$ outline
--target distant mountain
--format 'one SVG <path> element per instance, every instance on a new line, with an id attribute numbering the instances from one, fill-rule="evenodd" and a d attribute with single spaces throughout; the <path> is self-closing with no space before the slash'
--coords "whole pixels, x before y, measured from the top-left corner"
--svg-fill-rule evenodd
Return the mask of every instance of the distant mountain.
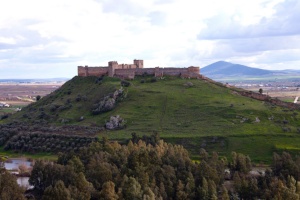
<path id="1" fill-rule="evenodd" d="M 205 67 L 201 69 L 201 74 L 202 74 L 208 77 L 213 77 L 232 76 L 256 76 L 269 75 L 275 73 L 272 71 L 255 68 L 249 67 L 244 65 L 229 63 L 231 62 L 219 61 Z"/>
<path id="2" fill-rule="evenodd" d="M 272 70 L 273 73 L 277 74 L 281 73 L 282 74 L 300 74 L 300 70 L 291 69 L 287 69 L 285 70 Z"/>

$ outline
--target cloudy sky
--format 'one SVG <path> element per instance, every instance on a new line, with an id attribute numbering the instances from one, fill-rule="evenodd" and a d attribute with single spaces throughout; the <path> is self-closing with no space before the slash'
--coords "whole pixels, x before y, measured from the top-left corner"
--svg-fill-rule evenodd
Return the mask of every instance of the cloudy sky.
<path id="1" fill-rule="evenodd" d="M 214 62 L 221 60 L 267 69 L 300 69 L 300 0 L 294 0 L 144 0 L 12 0 L 6 1 L 2 0 L 0 10 L 0 79 L 9 78 L 31 78 L 74 77 L 78 65 L 107 66 L 107 61 L 116 60 L 120 63 L 132 63 L 132 59 L 144 59 L 145 67 L 165 66 L 180 67 L 186 67 L 191 65 L 203 67 Z"/>

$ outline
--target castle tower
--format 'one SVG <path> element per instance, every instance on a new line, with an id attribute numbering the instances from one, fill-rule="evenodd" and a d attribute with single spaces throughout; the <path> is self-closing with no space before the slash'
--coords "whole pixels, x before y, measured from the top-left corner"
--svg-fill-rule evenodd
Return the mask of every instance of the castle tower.
<path id="1" fill-rule="evenodd" d="M 190 66 L 189 68 L 188 66 L 188 71 L 193 73 L 200 74 L 200 67 Z"/>
<path id="2" fill-rule="evenodd" d="M 109 77 L 113 77 L 115 74 L 115 69 L 119 68 L 118 67 L 118 65 L 117 61 L 109 61 L 108 64 L 108 75 Z"/>
<path id="3" fill-rule="evenodd" d="M 143 68 L 143 60 L 136 60 L 136 59 L 133 61 L 134 63 L 137 67 L 138 68 Z"/>
<path id="4" fill-rule="evenodd" d="M 85 77 L 89 75 L 88 72 L 88 66 L 83 66 L 85 67 L 81 66 L 78 66 L 78 76 L 82 76 Z"/>

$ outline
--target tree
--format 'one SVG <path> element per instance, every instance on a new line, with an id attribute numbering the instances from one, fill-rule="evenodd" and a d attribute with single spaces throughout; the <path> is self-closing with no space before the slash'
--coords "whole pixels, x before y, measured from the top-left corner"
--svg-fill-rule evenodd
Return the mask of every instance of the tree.
<path id="1" fill-rule="evenodd" d="M 71 166 L 76 173 L 84 172 L 85 168 L 84 170 L 84 166 L 80 159 L 76 156 L 74 156 L 68 161 L 68 165 Z"/>
<path id="2" fill-rule="evenodd" d="M 58 181 L 57 181 L 54 187 L 50 186 L 46 188 L 43 196 L 42 200 L 51 200 L 55 199 L 56 200 L 71 200 L 71 198 L 69 190 L 65 187 L 64 183 L 60 180 Z"/>
<path id="3" fill-rule="evenodd" d="M 44 184 L 43 169 L 45 168 L 45 164 L 44 161 L 40 160 L 37 160 L 32 170 L 31 175 L 29 179 L 29 183 L 35 187 L 35 189 L 42 190 L 46 189 L 45 188 Z"/>
<path id="4" fill-rule="evenodd" d="M 177 185 L 176 192 L 176 199 L 180 200 L 184 200 L 187 199 L 188 195 L 185 191 L 185 188 L 181 181 L 182 180 L 179 180 Z"/>
<path id="5" fill-rule="evenodd" d="M 39 101 L 41 98 L 41 96 L 39 95 L 36 96 L 36 101 Z"/>
<path id="6" fill-rule="evenodd" d="M 147 186 L 144 190 L 143 195 L 143 200 L 155 200 L 155 195 L 152 190 L 148 187 Z"/>
<path id="7" fill-rule="evenodd" d="M 245 174 L 247 174 L 251 169 L 251 160 L 249 156 L 246 156 L 240 153 L 232 152 L 232 161 L 233 162 L 229 163 L 229 167 L 233 175 L 234 171 L 236 171 L 241 172 Z"/>
<path id="8" fill-rule="evenodd" d="M 198 186 L 197 190 L 199 198 L 204 200 L 208 200 L 209 198 L 209 190 L 208 183 L 206 179 L 207 178 L 202 178 L 202 182 L 201 186 Z"/>
<path id="9" fill-rule="evenodd" d="M 123 194 L 124 199 L 129 199 L 134 200 L 141 199 L 142 197 L 142 192 L 140 183 L 134 178 L 132 177 L 128 177 L 130 178 L 125 179 L 125 180 L 122 192 Z"/>
<path id="10" fill-rule="evenodd" d="M 22 188 L 21 189 L 17 183 L 16 178 L 11 174 L 5 170 L 4 172 L 0 173 L 0 199 L 3 200 L 23 200 L 27 199 L 23 196 L 24 190 Z"/>
<path id="11" fill-rule="evenodd" d="M 112 181 L 108 181 L 103 184 L 102 189 L 100 193 L 100 199 L 103 200 L 117 200 L 118 198 L 118 196 L 115 191 L 115 185 Z"/>
<path id="12" fill-rule="evenodd" d="M 260 95 L 261 94 L 263 93 L 263 89 L 261 87 L 259 90 Z"/>
<path id="13" fill-rule="evenodd" d="M 94 189 L 91 183 L 87 181 L 83 173 L 81 172 L 80 172 L 75 179 L 73 185 L 70 185 L 68 188 L 71 194 L 71 198 L 74 200 L 87 200 L 91 199 L 91 194 Z"/>
<path id="14" fill-rule="evenodd" d="M 222 189 L 222 200 L 230 200 L 230 198 L 227 190 L 225 186 L 223 184 Z"/>

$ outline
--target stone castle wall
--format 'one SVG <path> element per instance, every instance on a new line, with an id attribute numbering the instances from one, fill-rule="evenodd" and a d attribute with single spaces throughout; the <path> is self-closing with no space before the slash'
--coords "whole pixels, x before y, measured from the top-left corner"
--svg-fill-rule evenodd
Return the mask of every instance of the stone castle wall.
<path id="1" fill-rule="evenodd" d="M 97 76 L 108 75 L 108 67 L 92 67 L 84 66 L 86 67 L 81 66 L 78 66 L 78 76 Z"/>
<path id="2" fill-rule="evenodd" d="M 271 98 L 271 97 L 267 95 L 254 92 L 250 91 L 243 91 L 238 93 L 242 94 L 241 95 L 255 99 L 262 101 L 268 102 L 275 105 L 282 107 L 287 107 L 285 108 L 300 110 L 300 105 L 298 104 L 293 103 L 289 102 L 285 102 L 278 99 Z"/>
<path id="3" fill-rule="evenodd" d="M 134 60 L 134 64 L 118 64 L 117 61 L 112 61 L 108 62 L 108 66 L 106 67 L 98 67 L 78 66 L 78 76 L 98 76 L 107 75 L 111 77 L 115 77 L 114 76 L 126 79 L 132 79 L 137 75 L 142 75 L 146 74 L 155 76 L 156 77 L 161 77 L 166 75 L 169 76 L 179 76 L 189 78 L 197 78 L 201 77 L 200 73 L 200 69 L 199 67 L 177 68 L 170 68 L 172 67 L 162 68 L 158 67 L 152 68 L 143 68 L 144 62 L 143 64 L 143 60 Z"/>

